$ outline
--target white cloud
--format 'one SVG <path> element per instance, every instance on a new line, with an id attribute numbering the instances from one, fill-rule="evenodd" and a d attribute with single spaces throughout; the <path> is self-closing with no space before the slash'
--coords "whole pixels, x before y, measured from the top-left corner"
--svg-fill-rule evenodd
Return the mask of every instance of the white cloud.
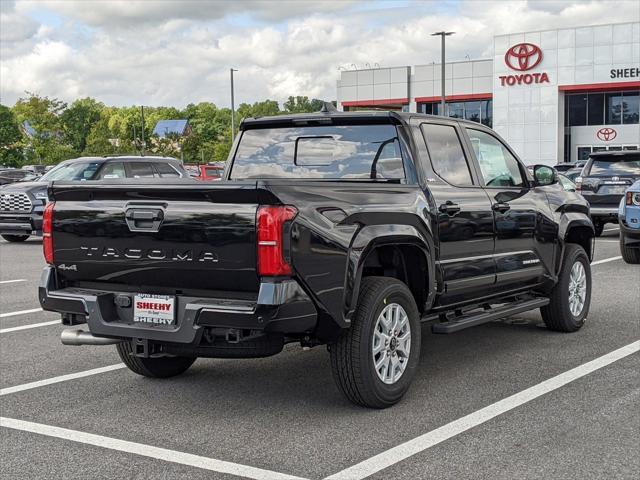
<path id="1" fill-rule="evenodd" d="M 2 10 L 2 57 L 0 64 L 0 96 L 4 104 L 11 104 L 26 90 L 70 100 L 87 94 L 109 104 L 120 105 L 134 104 L 183 106 L 190 102 L 212 101 L 219 105 L 229 105 L 229 67 L 236 67 L 236 102 L 251 102 L 269 98 L 281 101 L 294 94 L 334 100 L 339 66 L 378 64 L 383 66 L 424 64 L 439 60 L 439 42 L 428 34 L 444 28 L 458 32 L 448 40 L 448 59 L 485 58 L 490 55 L 493 34 L 570 26 L 628 21 L 640 17 L 640 1 L 572 1 L 463 1 L 453 12 L 436 8 L 440 3 L 420 3 L 398 8 L 370 8 L 368 3 L 351 9 L 339 2 L 323 2 L 324 6 L 311 2 L 255 2 L 161 2 L 154 8 L 141 9 L 139 2 L 90 2 L 91 9 L 74 1 L 47 3 L 49 9 L 42 9 L 40 3 L 21 2 Z M 41 26 L 33 18 L 45 19 Z M 47 16 L 55 17 L 55 21 L 46 22 Z"/>

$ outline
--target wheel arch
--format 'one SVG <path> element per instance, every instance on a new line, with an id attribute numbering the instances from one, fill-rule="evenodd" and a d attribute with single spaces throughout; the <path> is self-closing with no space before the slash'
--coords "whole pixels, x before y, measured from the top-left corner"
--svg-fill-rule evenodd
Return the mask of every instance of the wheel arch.
<path id="1" fill-rule="evenodd" d="M 344 304 L 344 315 L 347 320 L 351 318 L 356 307 L 362 278 L 369 276 L 385 276 L 399 279 L 407 284 L 413 295 L 420 312 L 424 311 L 433 301 L 435 294 L 435 272 L 433 256 L 433 243 L 431 239 L 424 236 L 412 225 L 373 225 L 361 229 L 349 248 L 349 266 L 346 273 Z"/>
<path id="2" fill-rule="evenodd" d="M 574 213 L 563 216 L 560 227 L 560 233 L 563 257 L 566 243 L 570 243 L 577 244 L 583 247 L 590 261 L 593 260 L 595 232 L 591 219 L 583 215 L 578 215 Z"/>

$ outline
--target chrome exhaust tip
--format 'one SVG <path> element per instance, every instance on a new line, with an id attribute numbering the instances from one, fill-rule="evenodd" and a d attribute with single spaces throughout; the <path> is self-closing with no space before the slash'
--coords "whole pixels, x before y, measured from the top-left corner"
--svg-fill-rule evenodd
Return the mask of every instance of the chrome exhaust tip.
<path id="1" fill-rule="evenodd" d="M 120 343 L 124 340 L 93 336 L 90 332 L 79 329 L 64 329 L 61 334 L 61 340 L 62 344 L 67 345 L 79 346 L 82 345 L 111 345 Z"/>

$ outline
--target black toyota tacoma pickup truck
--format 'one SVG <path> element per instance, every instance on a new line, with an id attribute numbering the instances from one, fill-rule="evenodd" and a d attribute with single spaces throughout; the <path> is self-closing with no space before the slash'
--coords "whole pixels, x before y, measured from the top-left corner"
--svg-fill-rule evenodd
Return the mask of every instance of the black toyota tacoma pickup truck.
<path id="1" fill-rule="evenodd" d="M 124 363 L 135 373 L 150 377 L 170 377 L 186 371 L 198 357 L 236 358 L 261 357 L 279 353 L 285 343 L 298 342 L 305 348 L 326 344 L 337 386 L 353 403 L 382 409 L 398 402 L 410 386 L 420 359 L 421 339 L 420 322 L 430 322 L 434 333 L 446 334 L 539 307 L 548 329 L 569 333 L 581 328 L 589 312 L 594 231 L 585 199 L 558 186 L 553 168 L 540 165 L 530 174 L 503 139 L 481 124 L 419 114 L 380 112 L 334 112 L 327 109 L 319 113 L 243 120 L 221 182 L 206 184 L 151 184 L 139 181 L 126 185 L 51 183 L 44 219 L 44 251 L 47 263 L 38 293 L 43 310 L 61 312 L 64 325 L 88 324 L 88 330 L 66 329 L 61 342 L 72 345 L 115 345 Z"/>

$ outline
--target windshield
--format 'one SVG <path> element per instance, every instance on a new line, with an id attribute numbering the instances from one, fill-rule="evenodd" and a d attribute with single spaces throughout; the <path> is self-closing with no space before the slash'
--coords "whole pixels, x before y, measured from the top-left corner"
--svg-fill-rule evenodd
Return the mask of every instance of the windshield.
<path id="1" fill-rule="evenodd" d="M 397 136 L 396 128 L 392 125 L 375 125 L 320 126 L 255 129 L 244 131 L 236 153 L 231 174 L 231 179 L 268 178 L 303 178 L 336 179 L 340 178 L 379 179 L 404 179 L 404 171 L 400 146 Z"/>
<path id="2" fill-rule="evenodd" d="M 102 162 L 75 162 L 73 163 L 61 164 L 51 170 L 42 177 L 40 178 L 44 181 L 69 181 L 88 180 L 92 179 Z"/>

